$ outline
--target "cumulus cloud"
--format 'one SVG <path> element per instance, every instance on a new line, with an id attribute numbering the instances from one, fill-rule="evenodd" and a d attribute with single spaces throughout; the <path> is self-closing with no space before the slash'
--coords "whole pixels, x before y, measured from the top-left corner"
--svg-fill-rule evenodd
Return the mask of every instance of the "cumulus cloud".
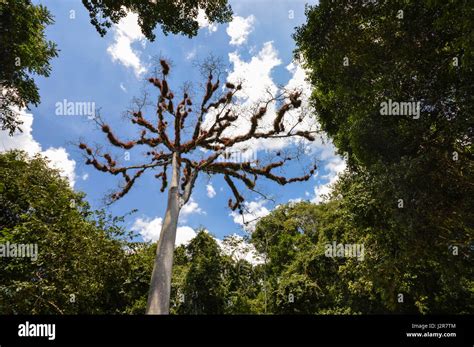
<path id="1" fill-rule="evenodd" d="M 326 182 L 322 184 L 315 186 L 314 191 L 314 198 L 310 201 L 318 204 L 324 201 L 326 197 L 330 194 L 332 190 L 334 185 L 338 179 L 341 173 L 343 173 L 346 168 L 346 161 L 341 157 L 336 155 L 330 158 L 324 167 L 328 173 L 322 177 Z"/>
<path id="2" fill-rule="evenodd" d="M 210 184 L 209 183 L 206 187 L 207 192 L 207 196 L 210 198 L 211 198 L 215 197 L 216 193 L 216 192 L 212 185 Z"/>
<path id="3" fill-rule="evenodd" d="M 131 228 L 131 230 L 139 233 L 142 237 L 145 242 L 155 242 L 159 240 L 163 222 L 163 220 L 161 217 L 157 217 L 153 219 L 147 218 L 137 218 Z M 176 237 L 175 246 L 186 245 L 197 235 L 194 229 L 188 226 L 179 226 L 177 229 L 177 233 Z"/>
<path id="4" fill-rule="evenodd" d="M 235 16 L 231 22 L 230 22 L 226 31 L 228 35 L 229 35 L 231 39 L 229 44 L 238 46 L 244 44 L 247 40 L 249 35 L 253 30 L 253 26 L 255 22 L 255 16 L 251 15 L 245 18 L 239 16 Z"/>
<path id="5" fill-rule="evenodd" d="M 291 63 L 286 67 L 292 75 L 287 84 L 282 87 L 277 86 L 272 77 L 273 70 L 282 64 L 272 40 L 264 43 L 260 51 L 249 60 L 244 60 L 237 51 L 229 54 L 229 60 L 233 66 L 227 78 L 232 83 L 242 83 L 242 90 L 235 94 L 239 101 L 238 105 L 233 105 L 234 112 L 240 115 L 236 122 L 225 130 L 222 136 L 231 137 L 247 133 L 251 125 L 250 118 L 257 106 L 261 106 L 272 97 L 283 91 L 287 93 L 294 90 L 302 91 L 302 106 L 296 110 L 291 110 L 285 115 L 284 124 L 286 129 L 310 131 L 317 131 L 319 127 L 317 122 L 314 118 L 309 99 L 311 92 L 311 87 L 307 81 L 305 71 L 299 64 Z M 294 144 L 308 143 L 309 141 L 297 137 L 292 138 L 252 139 L 236 145 L 232 149 L 243 152 L 247 148 L 255 152 L 262 150 L 279 150 Z M 262 132 L 272 129 L 278 106 L 274 101 L 267 105 L 267 113 L 260 121 L 257 131 Z M 215 113 L 208 113 L 204 123 L 208 128 L 214 123 Z"/>
<path id="6" fill-rule="evenodd" d="M 207 28 L 210 34 L 217 31 L 217 25 L 214 23 L 210 23 L 203 9 L 199 9 L 197 18 L 196 19 L 198 23 L 200 28 Z"/>
<path id="7" fill-rule="evenodd" d="M 195 200 L 191 197 L 187 203 L 183 206 L 180 212 L 180 216 L 184 218 L 192 214 L 205 214 L 207 213 L 200 208 L 198 203 L 194 201 Z"/>
<path id="8" fill-rule="evenodd" d="M 278 56 L 278 52 L 274 46 L 272 40 L 264 43 L 260 51 L 247 62 L 243 60 L 237 52 L 229 53 L 229 61 L 233 64 L 233 69 L 228 76 L 228 80 L 234 82 L 243 81 L 242 89 L 238 96 L 244 99 L 247 103 L 260 101 L 265 95 L 267 91 L 275 93 L 278 89 L 273 80 L 271 74 L 274 68 L 278 66 L 282 63 Z"/>
<path id="9" fill-rule="evenodd" d="M 270 212 L 264 205 L 268 202 L 264 200 L 258 200 L 249 202 L 245 201 L 243 205 L 243 215 L 233 210 L 230 214 L 233 218 L 234 223 L 241 225 L 244 229 L 249 232 L 253 232 L 259 219 L 268 215 Z"/>
<path id="10" fill-rule="evenodd" d="M 114 41 L 107 49 L 107 51 L 111 56 L 113 62 L 117 61 L 128 68 L 132 68 L 136 76 L 138 77 L 143 74 L 146 70 L 139 58 L 140 52 L 132 47 L 132 44 L 136 42 L 141 42 L 142 46 L 146 43 L 145 38 L 138 24 L 138 15 L 134 13 L 129 13 L 124 17 L 118 23 L 113 25 Z"/>
<path id="11" fill-rule="evenodd" d="M 62 147 L 57 148 L 51 147 L 46 150 L 40 153 L 43 155 L 50 161 L 50 166 L 60 171 L 62 176 L 67 177 L 69 182 L 72 187 L 75 183 L 75 169 L 76 163 L 73 159 L 69 159 L 69 155 L 66 150 Z"/>
<path id="12" fill-rule="evenodd" d="M 254 265 L 262 264 L 264 261 L 263 255 L 259 254 L 255 249 L 254 245 L 247 243 L 243 237 L 237 234 L 233 234 L 224 238 L 224 240 L 215 239 L 224 254 L 229 256 L 235 261 L 241 260 L 245 260 Z"/>
<path id="13" fill-rule="evenodd" d="M 43 152 L 41 145 L 34 139 L 32 134 L 33 116 L 31 113 L 27 113 L 25 110 L 17 111 L 19 114 L 19 118 L 23 123 L 22 127 L 23 132 L 16 132 L 13 136 L 9 136 L 8 132 L 0 129 L 0 152 L 16 149 L 23 150 L 32 156 L 38 153 L 45 157 L 49 160 L 49 166 L 59 170 L 61 176 L 67 178 L 72 188 L 74 186 L 76 177 L 75 174 L 75 169 L 76 163 L 73 159 L 69 159 L 69 155 L 65 148 L 61 147 L 50 147 Z"/>
<path id="14" fill-rule="evenodd" d="M 154 242 L 158 240 L 161 232 L 162 225 L 163 219 L 160 217 L 152 219 L 146 218 L 137 218 L 131 228 L 131 230 L 140 233 L 145 242 L 150 242 L 150 241 Z"/>
<path id="15" fill-rule="evenodd" d="M 299 63 L 295 62 L 291 62 L 286 68 L 292 75 L 291 79 L 286 83 L 285 89 L 290 90 L 298 90 L 302 92 L 301 98 L 302 102 L 302 107 L 308 110 L 312 110 L 309 103 L 312 90 L 311 84 L 307 81 L 307 75 L 305 69 Z"/>
<path id="16" fill-rule="evenodd" d="M 0 136 L 1 140 L 2 152 L 7 151 L 13 149 L 17 149 L 26 151 L 30 156 L 35 154 L 41 151 L 41 145 L 34 140 L 32 133 L 33 115 L 23 110 L 19 112 L 19 120 L 23 122 L 21 128 L 24 132 L 16 132 L 11 138 L 6 131 L 0 130 Z"/>
<path id="17" fill-rule="evenodd" d="M 229 60 L 233 65 L 233 69 L 228 76 L 228 81 L 235 83 L 242 82 L 242 90 L 235 94 L 239 101 L 239 105 L 233 105 L 234 111 L 240 115 L 236 122 L 225 130 L 222 135 L 224 137 L 231 137 L 241 135 L 248 132 L 250 125 L 251 110 L 260 102 L 269 97 L 269 94 L 274 94 L 279 90 L 274 82 L 271 75 L 274 68 L 282 63 L 274 46 L 273 41 L 265 42 L 259 52 L 248 61 L 244 61 L 237 52 L 229 53 Z M 251 148 L 255 151 L 274 146 L 282 141 L 275 139 L 271 141 L 265 141 L 268 139 L 253 139 L 239 144 L 232 149 L 241 150 L 245 148 Z M 261 125 L 258 130 L 262 130 L 266 127 L 271 126 L 273 118 L 275 114 L 275 105 L 269 104 L 267 115 L 262 118 Z M 208 127 L 215 121 L 215 113 L 208 113 L 205 119 L 204 126 Z"/>
<path id="18" fill-rule="evenodd" d="M 299 203 L 303 201 L 302 198 L 296 198 L 294 199 L 289 199 L 289 201 L 288 201 L 290 205 L 294 205 Z"/>

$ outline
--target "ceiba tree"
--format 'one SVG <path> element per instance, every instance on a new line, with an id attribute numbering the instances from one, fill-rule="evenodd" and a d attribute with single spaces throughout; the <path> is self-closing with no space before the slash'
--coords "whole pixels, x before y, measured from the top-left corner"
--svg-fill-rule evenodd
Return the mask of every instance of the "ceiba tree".
<path id="1" fill-rule="evenodd" d="M 86 164 L 94 166 L 97 170 L 114 175 L 121 175 L 125 181 L 120 190 L 111 195 L 111 200 L 115 201 L 126 195 L 140 176 L 147 170 L 159 171 L 155 177 L 161 181 L 161 191 L 168 189 L 168 198 L 165 216 L 160 235 L 151 281 L 146 314 L 169 314 L 169 309 L 173 255 L 179 214 L 181 209 L 189 200 L 199 174 L 222 175 L 233 194 L 234 198 L 229 199 L 229 207 L 242 213 L 244 199 L 239 188 L 244 187 L 254 191 L 258 178 L 262 177 L 283 185 L 294 182 L 309 180 L 317 166 L 312 165 L 305 174 L 297 177 L 287 178 L 279 171 L 298 155 L 278 152 L 265 163 L 254 158 L 245 161 L 239 161 L 228 157 L 229 150 L 252 140 L 279 138 L 297 138 L 314 141 L 314 131 L 302 130 L 303 117 L 288 116 L 292 110 L 300 109 L 302 102 L 302 92 L 297 90 L 289 91 L 285 90 L 277 95 L 273 95 L 255 107 L 250 117 L 245 117 L 235 101 L 236 95 L 242 88 L 242 83 L 234 84 L 227 81 L 221 89 L 219 77 L 214 78 L 215 66 L 209 64 L 204 94 L 195 111 L 189 91 L 184 88 L 182 99 L 175 105 L 175 94 L 171 91 L 168 81 L 170 66 L 165 60 L 160 59 L 160 78 L 153 77 L 148 80 L 158 89 L 158 98 L 156 106 L 156 118 L 154 122 L 147 120 L 142 113 L 143 107 L 131 112 L 130 121 L 141 128 L 140 136 L 137 140 L 121 141 L 114 133 L 111 128 L 98 117 L 98 123 L 112 145 L 123 150 L 129 150 L 137 146 L 148 146 L 147 162 L 138 165 L 120 166 L 112 156 L 99 148 L 92 149 L 84 143 L 80 143 L 79 147 L 86 152 L 87 158 Z M 238 135 L 232 134 L 231 128 L 239 124 L 238 129 L 242 129 L 241 120 L 248 120 L 248 130 Z M 271 104 L 278 105 L 276 112 L 268 112 Z"/>

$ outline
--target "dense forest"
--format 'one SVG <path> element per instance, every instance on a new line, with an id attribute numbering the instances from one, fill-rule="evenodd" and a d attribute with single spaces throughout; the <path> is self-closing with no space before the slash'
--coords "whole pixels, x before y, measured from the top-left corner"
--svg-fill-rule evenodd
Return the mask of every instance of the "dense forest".
<path id="1" fill-rule="evenodd" d="M 293 37 L 296 43 L 294 55 L 305 67 L 312 87 L 311 102 L 314 109 L 314 119 L 347 161 L 347 168 L 334 185 L 328 198 L 320 203 L 305 201 L 282 203 L 256 223 L 255 229 L 243 238 L 229 236 L 220 241 L 204 228 L 188 243 L 175 248 L 171 280 L 170 314 L 432 314 L 437 313 L 474 314 L 474 168 L 472 143 L 474 120 L 474 4 L 470 1 L 322 1 L 306 8 L 306 23 L 296 28 Z M 37 244 L 41 250 L 36 261 L 13 257 L 0 259 L 0 314 L 145 314 L 157 244 L 136 241 L 136 235 L 124 226 L 124 216 L 115 216 L 105 209 L 92 210 L 86 195 L 71 188 L 67 181 L 40 156 L 31 156 L 19 150 L 0 153 L 0 244 Z M 0 78 L 3 88 L 17 88 L 18 93 L 3 93 L 0 106 L 2 126 L 12 132 L 21 127 L 10 107 L 41 102 L 30 72 L 48 76 L 50 69 L 48 61 L 57 54 L 54 44 L 45 40 L 43 29 L 53 21 L 46 9 L 23 0 L 0 2 L 2 56 Z M 143 31 L 150 40 L 157 22 L 165 32 L 196 35 L 197 25 L 190 17 L 178 23 L 164 17 L 140 7 L 131 9 L 143 17 Z M 96 29 L 103 35 L 111 24 L 97 19 L 100 14 L 115 23 L 124 14 L 107 2 L 84 1 Z M 223 0 L 208 9 L 210 19 L 219 22 L 231 20 L 231 10 Z M 352 257 L 343 253 L 328 257 L 328 247 L 333 244 L 363 245 L 362 253 Z M 8 29 L 24 24 L 6 19 L 17 11 L 24 11 L 22 16 L 30 29 L 13 39 Z M 385 101 L 391 108 L 393 100 L 412 105 L 411 113 L 392 108 L 390 113 L 381 110 Z M 261 261 L 251 262 L 239 256 L 245 246 L 254 248 Z M 12 63 L 18 55 L 30 65 L 17 68 Z M 297 96 L 290 95 L 288 104 L 297 109 Z M 235 206 L 238 210 L 240 199 L 237 193 Z M 162 95 L 165 77 L 160 84 Z"/>

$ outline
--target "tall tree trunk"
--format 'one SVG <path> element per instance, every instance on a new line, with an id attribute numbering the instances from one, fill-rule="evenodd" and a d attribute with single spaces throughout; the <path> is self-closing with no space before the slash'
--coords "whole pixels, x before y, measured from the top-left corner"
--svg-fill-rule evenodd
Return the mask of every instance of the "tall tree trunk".
<path id="1" fill-rule="evenodd" d="M 147 305 L 146 314 L 169 314 L 172 268 L 173 264 L 173 259 L 178 220 L 180 208 L 179 193 L 179 181 L 180 171 L 178 154 L 174 152 L 172 162 L 172 175 L 171 184 L 169 188 L 167 208 L 158 244 L 151 281 Z"/>

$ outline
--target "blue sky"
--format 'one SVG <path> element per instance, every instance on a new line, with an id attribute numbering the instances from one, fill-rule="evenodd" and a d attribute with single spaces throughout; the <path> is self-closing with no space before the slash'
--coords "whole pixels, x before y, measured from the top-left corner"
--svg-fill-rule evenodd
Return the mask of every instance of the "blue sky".
<path id="1" fill-rule="evenodd" d="M 47 37 L 58 44 L 59 57 L 52 60 L 51 77 L 36 79 L 40 91 L 41 105 L 23 113 L 25 132 L 10 139 L 4 132 L 0 133 L 0 149 L 23 148 L 31 154 L 41 152 L 51 160 L 51 165 L 62 169 L 76 190 L 85 192 L 93 208 L 103 207 L 103 197 L 118 186 L 119 180 L 85 165 L 82 153 L 72 144 L 82 140 L 89 144 L 107 144 L 104 135 L 90 119 L 83 115 L 57 115 L 57 103 L 64 101 L 94 103 L 104 120 L 124 138 L 133 138 L 137 131 L 134 125 L 122 117 L 123 112 L 128 109 L 134 96 L 140 96 L 151 67 L 153 56 L 163 56 L 173 61 L 172 85 L 179 88 L 184 82 L 202 80 L 192 63 L 211 54 L 221 58 L 227 67 L 226 76 L 230 80 L 242 80 L 250 85 L 245 90 L 247 96 L 240 101 L 250 103 L 259 99 L 264 89 L 282 86 L 302 88 L 308 96 L 311 90 L 304 80 L 304 70 L 292 61 L 294 42 L 291 36 L 295 27 L 305 22 L 304 8 L 307 1 L 291 0 L 242 0 L 230 2 L 234 12 L 233 23 L 210 25 L 201 17 L 199 35 L 191 39 L 177 35 L 164 36 L 159 28 L 155 29 L 156 41 L 147 42 L 139 31 L 135 17 L 131 15 L 109 30 L 105 37 L 101 37 L 90 23 L 87 11 L 79 0 L 33 1 L 45 5 L 54 16 L 55 24 L 47 28 Z M 257 195 L 245 193 L 248 202 L 249 220 L 265 215 L 278 204 L 297 199 L 318 201 L 345 166 L 343 160 L 335 154 L 331 145 L 319 139 L 308 147 L 306 162 L 317 160 L 319 169 L 308 182 L 282 186 L 260 179 L 260 189 L 273 197 L 275 202 L 265 201 Z M 226 203 L 232 194 L 219 176 L 210 178 L 202 176 L 198 180 L 190 203 L 181 214 L 178 242 L 183 243 L 192 236 L 196 228 L 204 227 L 221 240 L 227 234 L 244 234 L 240 219 L 232 214 Z M 157 237 L 166 202 L 166 194 L 160 193 L 160 183 L 150 174 L 146 174 L 125 197 L 109 207 L 112 214 L 121 215 L 135 208 L 139 211 L 127 219 L 126 225 L 143 234 L 147 240 Z M 276 147 L 291 147 L 292 144 L 263 145 L 257 155 L 271 155 Z M 286 172 L 290 177 L 300 174 L 301 163 L 289 166 Z M 140 161 L 140 152 L 133 152 L 131 160 Z"/>

